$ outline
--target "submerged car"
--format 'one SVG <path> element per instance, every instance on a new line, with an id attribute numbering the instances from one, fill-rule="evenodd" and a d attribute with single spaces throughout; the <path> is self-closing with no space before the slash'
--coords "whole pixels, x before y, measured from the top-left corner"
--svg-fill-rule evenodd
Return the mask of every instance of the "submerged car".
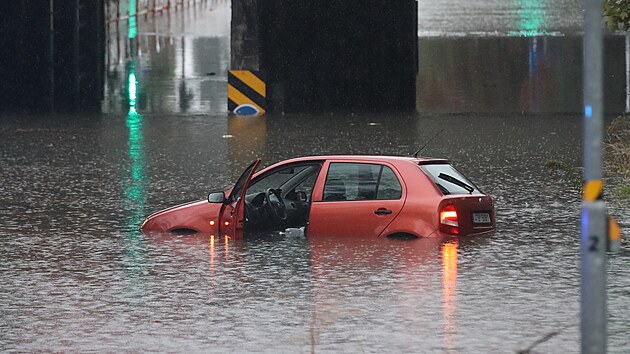
<path id="1" fill-rule="evenodd" d="M 328 236 L 383 237 L 407 238 L 481 234 L 495 231 L 495 216 L 492 198 L 484 193 L 445 159 L 392 156 L 318 156 L 295 158 L 277 163 L 255 173 L 260 163 L 259 159 L 250 164 L 230 190 L 210 193 L 207 200 L 196 201 L 169 208 L 149 216 L 141 226 L 142 231 L 200 232 L 229 237 L 246 235 L 251 232 L 280 231 L 299 228 L 307 237 Z"/>

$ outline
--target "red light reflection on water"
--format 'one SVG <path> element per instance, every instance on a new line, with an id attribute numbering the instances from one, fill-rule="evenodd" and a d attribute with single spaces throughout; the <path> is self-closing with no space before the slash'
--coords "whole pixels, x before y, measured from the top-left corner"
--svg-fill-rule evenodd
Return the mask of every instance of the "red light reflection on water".
<path id="1" fill-rule="evenodd" d="M 456 318 L 455 314 L 457 307 L 456 291 L 457 283 L 457 251 L 458 245 L 457 240 L 453 240 L 453 241 L 443 244 L 442 249 L 443 281 L 443 304 L 444 328 L 443 326 L 444 343 L 445 347 L 451 349 L 454 347 L 453 342 L 453 338 L 456 327 Z"/>
<path id="2" fill-rule="evenodd" d="M 210 235 L 210 266 L 211 274 L 213 277 L 214 273 L 214 266 L 215 246 L 215 235 Z"/>

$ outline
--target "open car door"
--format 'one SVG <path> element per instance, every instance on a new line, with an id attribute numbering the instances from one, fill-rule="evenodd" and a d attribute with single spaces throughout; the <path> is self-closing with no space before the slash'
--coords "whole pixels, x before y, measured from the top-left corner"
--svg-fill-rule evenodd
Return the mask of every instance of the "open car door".
<path id="1" fill-rule="evenodd" d="M 220 211 L 219 223 L 219 228 L 221 236 L 236 237 L 242 237 L 243 233 L 245 217 L 244 212 L 244 206 L 245 194 L 249 185 L 253 175 L 262 160 L 257 159 L 248 166 L 236 182 L 229 195 L 226 199 Z"/>

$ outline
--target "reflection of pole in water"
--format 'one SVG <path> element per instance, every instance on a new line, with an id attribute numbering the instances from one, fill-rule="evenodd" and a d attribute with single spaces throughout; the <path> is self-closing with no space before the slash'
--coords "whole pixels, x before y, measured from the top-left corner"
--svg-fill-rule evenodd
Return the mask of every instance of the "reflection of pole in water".
<path id="1" fill-rule="evenodd" d="M 534 75 L 536 71 L 538 62 L 537 43 L 537 39 L 536 37 L 532 37 L 530 41 L 529 50 L 529 78 L 531 79 Z"/>
<path id="2" fill-rule="evenodd" d="M 186 48 L 185 41 L 186 41 L 184 36 L 182 36 L 181 41 L 181 50 L 182 54 L 181 58 L 181 78 L 179 86 L 179 106 L 182 113 L 186 112 L 189 108 L 191 99 L 192 98 L 192 94 L 188 92 L 186 85 L 185 67 L 186 65 Z"/>
<path id="3" fill-rule="evenodd" d="M 457 247 L 458 249 L 457 239 L 451 242 L 443 244 L 442 251 L 443 277 L 443 303 L 444 319 L 443 336 L 444 344 L 447 349 L 453 348 L 453 336 L 455 329 L 455 322 L 454 313 L 456 309 L 457 261 Z"/>

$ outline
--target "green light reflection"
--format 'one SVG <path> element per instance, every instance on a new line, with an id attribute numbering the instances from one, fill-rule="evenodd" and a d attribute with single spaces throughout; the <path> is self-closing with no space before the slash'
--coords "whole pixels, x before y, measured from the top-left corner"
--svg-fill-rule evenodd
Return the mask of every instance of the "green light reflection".
<path id="1" fill-rule="evenodd" d="M 128 151 L 130 162 L 130 180 L 128 180 L 124 189 L 124 199 L 125 209 L 128 213 L 126 227 L 128 233 L 125 242 L 124 262 L 125 266 L 125 277 L 131 286 L 129 295 L 133 298 L 141 299 L 144 292 L 144 284 L 140 279 L 146 267 L 145 261 L 146 245 L 142 234 L 139 228 L 145 216 L 146 192 L 147 181 L 145 172 L 146 160 L 143 131 L 143 116 L 138 113 L 136 108 L 137 104 L 138 84 L 135 72 L 135 63 L 131 60 L 128 64 L 127 91 L 127 97 L 129 106 L 126 118 L 126 124 L 129 133 L 128 142 Z"/>
<path id="2" fill-rule="evenodd" d="M 135 105 L 136 105 L 137 91 L 137 82 L 135 74 L 132 67 L 132 70 L 129 75 L 128 78 L 128 97 L 130 109 L 130 111 L 136 112 Z"/>
<path id="3" fill-rule="evenodd" d="M 137 27 L 136 0 L 130 0 L 129 7 L 129 25 L 128 38 L 132 39 L 137 37 Z"/>
<path id="4" fill-rule="evenodd" d="M 135 218 L 142 218 L 144 210 L 146 182 L 145 173 L 146 158 L 144 149 L 143 124 L 142 116 L 136 111 L 137 95 L 137 83 L 135 73 L 135 66 L 130 62 L 128 78 L 128 99 L 129 107 L 126 119 L 126 124 L 129 130 L 128 149 L 131 162 L 131 182 L 127 187 L 125 191 L 125 199 L 129 207 L 136 209 Z M 132 220 L 132 222 L 139 223 L 141 219 L 136 220 Z"/>

